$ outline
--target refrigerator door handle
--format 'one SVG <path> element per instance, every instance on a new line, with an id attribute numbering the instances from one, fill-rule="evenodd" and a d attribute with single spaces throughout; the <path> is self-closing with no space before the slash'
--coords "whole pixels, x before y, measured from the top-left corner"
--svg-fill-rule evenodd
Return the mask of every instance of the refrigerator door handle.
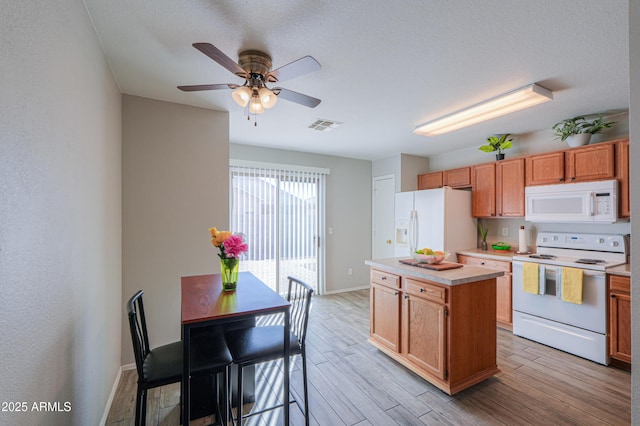
<path id="1" fill-rule="evenodd" d="M 409 237 L 409 246 L 410 252 L 414 252 L 417 248 L 418 226 L 417 210 L 412 210 L 410 214 Z"/>

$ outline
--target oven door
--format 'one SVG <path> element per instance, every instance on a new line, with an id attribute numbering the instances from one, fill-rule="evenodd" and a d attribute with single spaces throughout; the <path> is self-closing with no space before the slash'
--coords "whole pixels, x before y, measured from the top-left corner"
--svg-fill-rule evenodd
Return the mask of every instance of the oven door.
<path id="1" fill-rule="evenodd" d="M 600 271 L 584 270 L 583 281 L 583 299 L 582 304 L 575 304 L 561 300 L 561 278 L 562 267 L 551 265 L 539 264 L 539 269 L 541 294 L 531 294 L 524 291 L 523 286 L 523 261 L 513 261 L 513 307 L 514 311 L 520 312 L 558 322 L 602 334 L 606 334 L 607 314 L 607 305 L 606 274 Z"/>

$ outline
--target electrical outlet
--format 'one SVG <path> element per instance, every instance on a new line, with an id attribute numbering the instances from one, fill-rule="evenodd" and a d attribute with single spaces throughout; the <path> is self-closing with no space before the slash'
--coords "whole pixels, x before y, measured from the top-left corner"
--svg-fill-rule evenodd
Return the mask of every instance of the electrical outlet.
<path id="1" fill-rule="evenodd" d="M 502 228 L 502 236 L 508 236 L 508 228 Z"/>
<path id="2" fill-rule="evenodd" d="M 353 274 L 353 270 L 352 268 L 348 268 L 348 275 L 352 275 Z"/>

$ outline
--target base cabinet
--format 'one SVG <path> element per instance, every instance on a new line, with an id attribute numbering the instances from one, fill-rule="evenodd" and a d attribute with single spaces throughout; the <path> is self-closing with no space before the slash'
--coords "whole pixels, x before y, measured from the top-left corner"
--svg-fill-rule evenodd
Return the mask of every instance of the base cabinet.
<path id="1" fill-rule="evenodd" d="M 451 286 L 403 275 L 398 276 L 399 287 L 387 283 L 395 281 L 389 278 L 389 272 L 371 268 L 371 326 L 369 342 L 389 356 L 450 395 L 454 394 L 499 373 L 496 363 L 496 340 L 495 317 L 496 286 L 495 279 L 483 280 Z M 395 333 L 396 329 L 399 334 L 399 345 Z M 386 275 L 385 281 L 379 278 Z"/>
<path id="2" fill-rule="evenodd" d="M 631 363 L 631 307 L 630 284 L 630 278 L 621 276 L 611 275 L 609 279 L 609 337 L 610 357 L 624 362 Z"/>
<path id="3" fill-rule="evenodd" d="M 513 314 L 512 301 L 512 266 L 510 261 L 505 261 L 482 258 L 466 255 L 458 254 L 458 262 L 464 264 L 481 266 L 504 271 L 505 275 L 496 279 L 496 322 L 499 327 L 513 330 L 513 322 L 512 318 Z"/>

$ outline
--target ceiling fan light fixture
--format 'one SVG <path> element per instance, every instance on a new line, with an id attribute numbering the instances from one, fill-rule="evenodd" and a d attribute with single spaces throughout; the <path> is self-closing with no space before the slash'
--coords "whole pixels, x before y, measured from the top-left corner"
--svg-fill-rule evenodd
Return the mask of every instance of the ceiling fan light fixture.
<path id="1" fill-rule="evenodd" d="M 456 112 L 417 126 L 412 132 L 416 134 L 428 136 L 434 136 L 439 135 L 485 121 L 539 104 L 553 99 L 553 93 L 547 89 L 536 84 L 529 85 L 490 99 Z"/>
<path id="2" fill-rule="evenodd" d="M 255 96 L 253 97 L 252 97 L 249 103 L 249 113 L 258 115 L 264 113 L 265 109 L 262 103 L 261 102 L 259 97 Z"/>
<path id="3" fill-rule="evenodd" d="M 274 92 L 269 89 L 265 87 L 263 87 L 258 91 L 258 95 L 262 104 L 264 108 L 268 109 L 274 106 L 277 102 L 277 97 Z"/>
<path id="4" fill-rule="evenodd" d="M 250 88 L 246 86 L 242 86 L 232 92 L 232 98 L 239 106 L 244 107 L 248 104 L 252 96 L 252 92 Z"/>

